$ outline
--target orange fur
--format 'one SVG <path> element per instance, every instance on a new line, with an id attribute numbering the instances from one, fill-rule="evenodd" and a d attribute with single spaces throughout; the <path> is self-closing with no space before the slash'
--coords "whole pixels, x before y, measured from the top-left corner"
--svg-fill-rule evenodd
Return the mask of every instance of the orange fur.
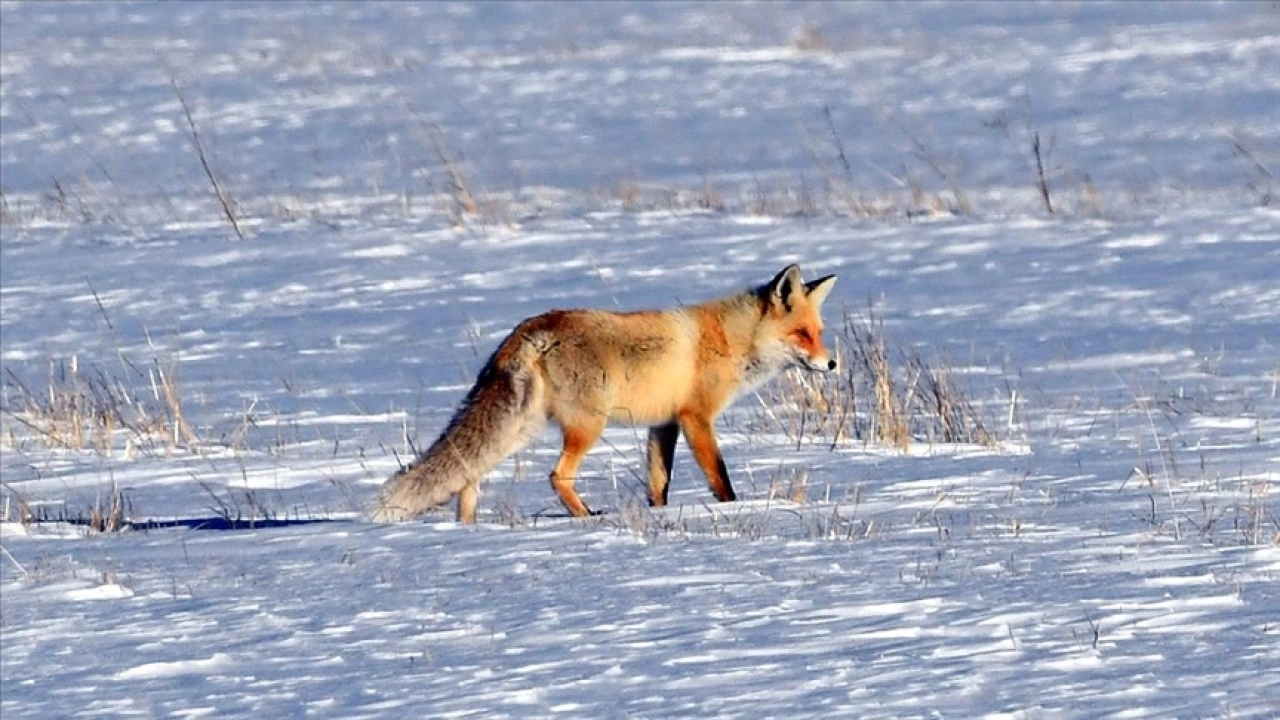
<path id="1" fill-rule="evenodd" d="M 458 519 L 473 523 L 478 483 L 497 462 L 526 443 L 549 418 L 563 430 L 563 449 L 550 480 L 567 511 L 578 517 L 590 512 L 573 487 L 579 465 L 609 422 L 649 426 L 648 461 L 650 503 L 666 504 L 675 442 L 682 431 L 717 500 L 730 501 L 736 498 L 714 432 L 714 420 L 736 397 L 794 364 L 825 372 L 836 366 L 822 342 L 821 306 L 835 283 L 834 275 L 805 284 L 794 264 L 759 288 L 686 308 L 619 313 L 595 310 L 556 310 L 522 321 L 498 347 L 447 429 L 416 462 L 391 477 L 384 486 L 373 518 L 386 521 L 409 519 L 458 494 Z"/>

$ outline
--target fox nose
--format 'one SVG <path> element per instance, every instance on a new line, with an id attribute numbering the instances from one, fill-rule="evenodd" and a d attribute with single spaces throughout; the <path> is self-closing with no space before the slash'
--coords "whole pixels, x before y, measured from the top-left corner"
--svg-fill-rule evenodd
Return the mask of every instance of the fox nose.
<path id="1" fill-rule="evenodd" d="M 827 364 L 827 371 L 834 371 L 837 367 L 837 363 L 834 359 L 830 359 Z"/>

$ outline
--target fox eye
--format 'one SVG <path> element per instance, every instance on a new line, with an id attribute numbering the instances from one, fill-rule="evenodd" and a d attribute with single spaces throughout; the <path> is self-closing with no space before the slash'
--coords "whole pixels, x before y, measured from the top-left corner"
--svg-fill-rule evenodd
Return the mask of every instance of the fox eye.
<path id="1" fill-rule="evenodd" d="M 801 341 L 805 343 L 810 343 L 814 342 L 813 336 L 808 329 L 800 329 L 795 331 L 795 336 Z"/>

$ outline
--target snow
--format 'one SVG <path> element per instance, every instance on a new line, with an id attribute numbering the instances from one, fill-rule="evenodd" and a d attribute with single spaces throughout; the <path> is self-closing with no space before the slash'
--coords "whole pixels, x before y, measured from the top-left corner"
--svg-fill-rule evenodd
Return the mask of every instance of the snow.
<path id="1" fill-rule="evenodd" d="M 0 423 L 0 714 L 4 717 L 1131 717 L 1280 717 L 1280 223 L 1274 174 L 1280 166 L 1280 16 L 1270 4 L 766 4 L 10 4 L 0 6 L 1 361 L 5 376 Z M 841 276 L 826 317 L 839 352 L 843 312 L 882 319 L 889 342 L 946 365 L 1001 442 L 990 448 L 917 437 L 903 449 L 787 429 L 769 387 L 739 400 L 718 427 L 740 503 L 715 504 L 682 443 L 668 509 L 644 506 L 643 431 L 613 427 L 585 461 L 578 489 L 601 517 L 568 519 L 544 479 L 558 450 L 553 433 L 499 466 L 485 484 L 476 527 L 457 526 L 447 510 L 408 525 L 372 526 L 359 518 L 380 483 L 443 426 L 492 347 L 522 318 L 555 307 L 641 308 L 702 300 L 766 280 L 787 263 Z M 61 448 L 27 424 L 24 402 L 65 378 L 121 383 L 139 407 L 169 420 L 167 433 L 117 428 L 104 444 Z M 194 153 L 175 80 L 247 237 L 236 240 Z M 104 504 L 122 489 L 133 530 L 97 533 L 71 521 Z M 1034 132 L 1044 139 L 1055 214 L 1044 209 L 1029 148 Z M 177 387 L 195 442 L 173 434 L 163 383 Z M 443 153 L 470 185 L 480 212 L 462 211 Z M 52 521 L 17 523 L 22 503 Z"/>

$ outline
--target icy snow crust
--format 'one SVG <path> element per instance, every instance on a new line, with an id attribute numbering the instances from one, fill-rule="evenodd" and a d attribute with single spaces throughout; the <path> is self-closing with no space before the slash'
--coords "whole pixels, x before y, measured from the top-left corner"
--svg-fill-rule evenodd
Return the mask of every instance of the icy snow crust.
<path id="1" fill-rule="evenodd" d="M 1280 281 L 1280 217 L 1271 198 L 1280 164 L 1280 18 L 1272 4 L 574 4 L 4 4 L 0 10 L 4 218 L 0 274 L 4 370 L 3 496 L 58 516 L 81 516 L 115 487 L 126 491 L 131 519 L 164 527 L 98 535 L 70 523 L 0 524 L 0 714 L 4 717 L 1280 717 Z M 443 426 L 487 354 L 519 319 L 555 307 L 641 308 L 696 301 L 763 281 L 789 262 L 840 277 L 827 322 L 873 307 L 891 341 L 947 361 L 1001 442 L 995 448 L 917 441 L 905 453 L 855 438 L 796 437 L 770 420 L 768 392 L 743 398 L 718 425 L 740 503 L 715 504 L 682 443 L 668 510 L 643 507 L 643 434 L 612 428 L 584 464 L 578 488 L 601 518 L 567 519 L 544 478 L 559 448 L 553 431 L 489 476 L 476 527 L 458 527 L 447 510 L 410 524 L 374 527 L 359 518 L 378 485 Z M 74 355 L 80 368 L 174 367 L 198 445 L 143 443 L 102 452 L 51 448 L 14 417 L 17 380 L 37 388 Z M 198 163 L 172 79 L 189 102 L 215 173 L 235 201 L 247 240 L 236 240 Z M 478 217 L 459 215 L 437 141 L 486 204 Z M 1049 143 L 1054 216 L 1041 206 L 1029 141 L 1035 131 Z M 282 527 L 205 530 L 226 511 L 268 512 Z M 793 199 L 804 185 L 817 201 L 810 215 L 784 203 L 753 213 L 752 192 Z M 824 195 L 845 186 L 878 207 L 870 214 Z M 725 199 L 724 212 L 695 207 L 704 186 Z"/>

